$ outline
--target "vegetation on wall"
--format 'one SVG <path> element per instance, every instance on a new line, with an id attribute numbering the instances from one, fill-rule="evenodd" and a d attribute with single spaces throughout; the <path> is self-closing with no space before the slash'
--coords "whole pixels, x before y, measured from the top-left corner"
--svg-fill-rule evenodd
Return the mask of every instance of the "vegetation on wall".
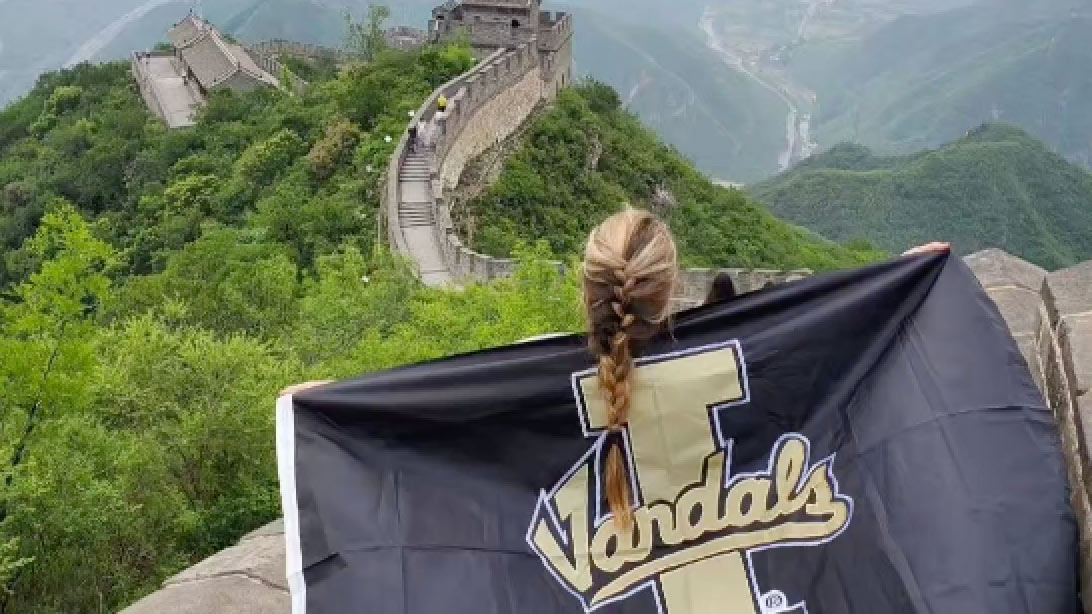
<path id="1" fill-rule="evenodd" d="M 840 246 L 778 220 L 739 191 L 715 186 L 674 149 L 664 145 L 631 114 L 622 109 L 617 93 L 603 84 L 590 82 L 562 93 L 554 105 L 533 118 L 516 153 L 507 160 L 498 180 L 481 195 L 453 211 L 461 232 L 477 250 L 504 257 L 518 244 L 543 238 L 558 255 L 580 254 L 587 232 L 600 220 L 627 203 L 653 209 L 668 221 L 677 237 L 684 262 L 691 266 L 795 268 L 827 269 L 860 263 L 880 256 L 864 242 L 852 247 Z"/>
<path id="2" fill-rule="evenodd" d="M 882 157 L 859 145 L 842 145 L 804 161 L 792 170 L 751 188 L 751 194 L 781 216 L 839 241 L 865 236 L 887 250 L 898 251 L 915 244 L 940 239 L 949 240 L 963 254 L 994 246 L 1053 270 L 1092 258 L 1092 175 L 1056 154 L 1018 128 L 990 123 L 969 132 L 965 137 L 940 148 L 907 156 Z"/>

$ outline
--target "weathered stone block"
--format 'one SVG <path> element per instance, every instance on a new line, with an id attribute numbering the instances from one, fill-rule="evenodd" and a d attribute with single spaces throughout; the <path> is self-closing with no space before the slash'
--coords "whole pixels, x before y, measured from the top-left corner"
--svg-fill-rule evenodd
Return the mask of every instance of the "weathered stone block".
<path id="1" fill-rule="evenodd" d="M 1085 425 L 1092 427 L 1092 393 L 1088 393 L 1078 398 L 1075 409 L 1075 417 L 1080 425 Z M 1087 472 L 1090 468 L 1090 463 L 1092 460 L 1087 457 L 1087 451 L 1092 449 L 1092 428 L 1088 428 L 1078 429 L 1083 440 L 1081 443 L 1085 455 L 1082 459 L 1083 467 Z M 1088 511 L 1092 514 L 1092 509 Z"/>
<path id="2" fill-rule="evenodd" d="M 1074 395 L 1085 395 L 1092 392 L 1092 310 L 1083 315 L 1071 316 L 1062 316 L 1059 328 L 1059 334 L 1063 349 L 1068 357 L 1068 368 Z"/>
<path id="3" fill-rule="evenodd" d="M 1036 340 L 1033 336 L 1027 334 L 1014 337 L 1017 345 L 1028 366 L 1037 387 L 1046 398 L 1046 385 L 1043 367 L 1038 350 L 1038 344 Z"/>
<path id="4" fill-rule="evenodd" d="M 285 576 L 285 547 L 283 533 L 251 537 L 209 558 L 167 580 L 164 585 L 168 586 L 230 575 L 242 575 L 259 581 L 264 584 L 284 590 L 288 588 Z"/>
<path id="5" fill-rule="evenodd" d="M 1086 313 L 1092 313 L 1092 260 L 1079 265 L 1049 274 L 1046 278 L 1043 288 L 1045 297 L 1052 316 L 1062 316 Z"/>
<path id="6" fill-rule="evenodd" d="M 238 544 L 207 559 L 167 580 L 162 590 L 152 594 L 126 609 L 121 614 L 247 614 L 252 613 L 287 614 L 290 610 L 290 599 L 285 578 L 285 552 L 283 520 L 279 520 L 247 534 Z"/>
<path id="7" fill-rule="evenodd" d="M 1012 334 L 1016 336 L 1024 334 L 1033 335 L 1040 328 L 1042 299 L 1039 293 L 1020 286 L 1008 285 L 997 286 L 987 289 L 987 293 L 999 309 Z"/>
<path id="8" fill-rule="evenodd" d="M 1042 286 L 1046 273 L 1044 269 L 998 249 L 989 249 L 966 256 L 964 261 L 986 289 L 1002 286 L 1014 285 L 1038 292 Z"/>
<path id="9" fill-rule="evenodd" d="M 283 517 L 269 524 L 259 528 L 246 535 L 242 538 L 242 541 L 259 537 L 276 536 L 283 536 L 284 532 L 284 526 Z"/>
<path id="10" fill-rule="evenodd" d="M 126 609 L 121 614 L 287 614 L 291 609 L 290 597 L 287 592 L 269 587 L 257 580 L 242 576 L 224 576 L 171 586 L 152 594 Z"/>

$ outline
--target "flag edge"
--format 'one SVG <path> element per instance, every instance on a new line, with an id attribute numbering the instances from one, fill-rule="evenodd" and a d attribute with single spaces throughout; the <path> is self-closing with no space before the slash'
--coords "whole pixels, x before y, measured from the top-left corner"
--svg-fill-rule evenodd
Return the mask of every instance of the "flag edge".
<path id="1" fill-rule="evenodd" d="M 280 396 L 276 404 L 276 449 L 282 509 L 284 517 L 285 559 L 285 571 L 291 597 L 292 614 L 306 614 L 306 586 L 302 564 L 302 552 L 299 528 L 299 514 L 296 485 L 295 456 L 295 419 L 292 394 Z"/>

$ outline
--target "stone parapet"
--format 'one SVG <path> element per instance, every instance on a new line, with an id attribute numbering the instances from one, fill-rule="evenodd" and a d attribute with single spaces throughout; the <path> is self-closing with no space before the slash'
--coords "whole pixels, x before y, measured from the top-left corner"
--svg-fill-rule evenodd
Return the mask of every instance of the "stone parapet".
<path id="1" fill-rule="evenodd" d="M 247 535 L 238 544 L 211 557 L 167 580 L 160 591 L 152 594 L 124 610 L 120 614 L 289 614 L 291 606 L 285 571 L 285 548 L 283 522 L 278 520 Z"/>
<path id="2" fill-rule="evenodd" d="M 1092 490 L 1092 333 L 1092 262 L 1051 273 L 999 250 L 987 250 L 967 257 L 966 261 L 978 277 L 1001 313 L 1057 421 L 1071 489 L 1071 501 L 1080 530 L 1081 585 L 1083 595 L 1092 592 L 1092 506 L 1089 494 Z M 1092 599 L 1085 598 L 1084 614 L 1092 614 Z"/>
<path id="3" fill-rule="evenodd" d="M 572 37 L 573 20 L 571 14 L 561 12 L 551 13 L 543 10 L 540 14 L 538 37 L 538 48 L 543 51 L 555 52 L 567 45 Z"/>
<path id="4" fill-rule="evenodd" d="M 1044 366 L 1041 357 L 1043 353 L 1044 328 L 1043 303 L 1041 291 L 1047 272 L 1041 268 L 997 249 L 990 249 L 967 256 L 965 260 L 998 308 L 1030 369 L 1040 391 L 1046 392 Z"/>
<path id="5" fill-rule="evenodd" d="M 260 54 L 271 55 L 287 55 L 306 58 L 319 59 L 329 59 L 335 61 L 346 61 L 357 56 L 339 49 L 280 39 L 276 39 L 249 45 L 248 49 Z"/>
<path id="6" fill-rule="evenodd" d="M 134 78 L 137 82 L 139 89 L 146 104 L 160 119 L 166 122 L 168 118 L 167 114 L 154 90 L 152 82 L 153 78 L 145 69 L 144 60 L 151 58 L 173 58 L 175 53 L 168 51 L 161 51 L 141 52 L 132 52 L 130 57 L 131 69 Z"/>

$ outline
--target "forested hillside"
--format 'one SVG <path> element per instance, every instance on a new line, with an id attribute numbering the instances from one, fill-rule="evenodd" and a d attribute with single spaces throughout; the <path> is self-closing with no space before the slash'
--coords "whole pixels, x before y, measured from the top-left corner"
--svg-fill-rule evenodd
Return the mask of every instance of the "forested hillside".
<path id="1" fill-rule="evenodd" d="M 502 257 L 521 243 L 545 238 L 555 253 L 569 255 L 581 253 L 585 237 L 594 224 L 626 202 L 656 211 L 668 221 L 677 237 L 684 262 L 692 266 L 723 266 L 828 269 L 863 262 L 879 255 L 866 244 L 854 248 L 839 246 L 779 220 L 738 191 L 715 186 L 674 149 L 664 145 L 633 115 L 622 108 L 617 92 L 604 85 L 592 82 L 563 93 L 555 105 L 531 119 L 515 153 L 507 159 L 498 180 L 482 194 L 454 212 L 463 234 L 479 250 Z"/>
<path id="2" fill-rule="evenodd" d="M 836 240 L 869 239 L 885 249 L 896 251 L 917 243 L 937 239 L 950 240 L 962 254 L 996 246 L 1052 270 L 1092 258 L 1092 175 L 1073 165 L 1018 128 L 990 123 L 971 131 L 967 136 L 941 148 L 907 156 L 882 157 L 859 145 L 841 145 L 805 161 L 792 170 L 753 187 L 750 193 L 778 214 Z"/>
<path id="3" fill-rule="evenodd" d="M 0 113 L 0 258 L 4 263 L 0 305 L 0 611 L 23 614 L 115 612 L 174 573 L 232 542 L 279 513 L 273 445 L 273 399 L 282 386 L 306 379 L 338 377 L 512 341 L 531 334 L 579 327 L 576 284 L 530 262 L 514 280 L 454 293 L 427 290 L 376 244 L 377 180 L 410 109 L 416 108 L 432 88 L 470 65 L 469 50 L 453 46 L 413 54 L 389 53 L 371 65 L 347 67 L 334 78 L 317 82 L 306 96 L 260 91 L 243 98 L 217 94 L 193 130 L 170 132 L 146 112 L 124 64 L 92 65 L 45 77 L 31 95 Z"/>

